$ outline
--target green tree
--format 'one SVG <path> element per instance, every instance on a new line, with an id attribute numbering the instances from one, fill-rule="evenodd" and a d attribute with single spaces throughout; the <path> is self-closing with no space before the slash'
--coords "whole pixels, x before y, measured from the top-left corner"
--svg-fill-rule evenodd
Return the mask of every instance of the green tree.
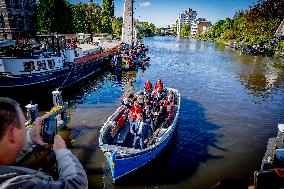
<path id="1" fill-rule="evenodd" d="M 241 10 L 236 12 L 233 19 L 227 18 L 223 20 L 218 21 L 214 26 L 212 30 L 204 34 L 201 38 L 213 41 L 220 41 L 233 40 L 240 43 L 249 45 L 260 44 L 260 45 L 264 44 L 274 37 L 276 31 L 281 22 L 284 18 L 284 0 L 258 0 L 258 2 L 245 11 Z"/>
<path id="2" fill-rule="evenodd" d="M 122 17 L 117 17 L 119 18 L 113 18 L 112 22 L 112 26 L 113 34 L 117 37 L 121 36 L 122 35 L 123 19 Z"/>
<path id="3" fill-rule="evenodd" d="M 87 28 L 88 22 L 86 18 L 87 18 L 87 5 L 82 3 L 78 3 L 80 4 L 76 4 L 73 8 L 74 24 L 73 22 L 74 31 L 77 33 L 83 33 L 87 32 Z"/>
<path id="4" fill-rule="evenodd" d="M 73 16 L 74 20 L 73 25 L 74 31 L 77 33 L 87 33 L 92 34 L 98 32 L 100 32 L 101 25 L 100 24 L 102 8 L 97 4 L 93 3 L 88 4 L 78 3 L 80 4 L 76 4 L 73 8 Z"/>
<path id="5" fill-rule="evenodd" d="M 183 37 L 190 37 L 191 33 L 191 30 L 189 25 L 188 24 L 184 24 L 181 29 L 181 31 L 180 36 Z"/>
<path id="6" fill-rule="evenodd" d="M 114 4 L 113 0 L 103 0 L 102 11 L 101 28 L 103 32 L 107 33 L 111 33 L 113 32 L 112 29 L 112 19 L 114 16 Z"/>
<path id="7" fill-rule="evenodd" d="M 72 33 L 73 31 L 72 22 L 73 24 L 72 5 L 65 0 L 39 0 L 39 2 L 37 6 L 38 16 L 38 27 L 40 32 L 43 33 L 55 33 L 53 32 L 62 33 Z"/>
<path id="8" fill-rule="evenodd" d="M 138 36 L 139 39 L 146 37 L 151 37 L 155 35 L 156 29 L 155 25 L 152 23 L 149 24 L 148 22 L 142 22 L 144 23 L 136 24 L 135 23 L 135 28 L 137 28 L 138 32 L 137 36 Z"/>
<path id="9" fill-rule="evenodd" d="M 91 34 L 92 35 L 93 33 L 97 33 L 101 31 L 101 27 L 100 22 L 101 24 L 101 20 L 102 14 L 101 16 L 102 10 L 102 9 L 98 4 L 92 3 L 87 5 L 87 32 Z"/>

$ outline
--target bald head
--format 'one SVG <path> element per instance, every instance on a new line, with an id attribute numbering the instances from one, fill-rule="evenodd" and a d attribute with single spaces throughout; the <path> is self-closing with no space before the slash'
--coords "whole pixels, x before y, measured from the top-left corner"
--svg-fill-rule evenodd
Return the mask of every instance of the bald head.
<path id="1" fill-rule="evenodd" d="M 20 119 L 19 111 L 20 107 L 18 102 L 9 98 L 4 97 L 0 97 L 0 142 L 10 127 L 15 127 L 19 129 L 22 127 Z"/>

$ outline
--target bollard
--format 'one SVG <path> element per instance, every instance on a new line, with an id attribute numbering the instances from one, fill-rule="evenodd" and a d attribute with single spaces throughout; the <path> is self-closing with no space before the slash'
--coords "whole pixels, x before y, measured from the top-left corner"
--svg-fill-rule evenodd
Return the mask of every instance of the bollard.
<path id="1" fill-rule="evenodd" d="M 32 104 L 32 102 L 29 102 L 31 103 L 25 106 L 25 107 L 27 110 L 27 120 L 26 125 L 32 124 L 39 115 L 38 110 L 38 105 L 36 104 Z"/>
<path id="2" fill-rule="evenodd" d="M 62 92 L 57 90 L 52 92 L 53 98 L 53 103 L 54 107 L 58 106 L 63 105 L 63 102 L 61 94 Z"/>
<path id="3" fill-rule="evenodd" d="M 57 121 L 58 125 L 62 125 L 63 123 L 67 122 L 68 118 L 67 119 L 66 106 L 64 102 L 63 102 L 61 93 L 63 92 L 57 90 L 52 92 L 53 98 L 53 103 L 54 107 L 61 106 L 63 106 L 63 111 L 56 116 Z"/>

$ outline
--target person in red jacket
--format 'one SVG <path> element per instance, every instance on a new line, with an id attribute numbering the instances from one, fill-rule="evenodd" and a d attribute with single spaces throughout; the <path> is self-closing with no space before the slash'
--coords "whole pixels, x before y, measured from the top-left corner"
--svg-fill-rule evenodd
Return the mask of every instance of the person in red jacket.
<path id="1" fill-rule="evenodd" d="M 156 84 L 155 87 L 155 88 L 157 91 L 157 92 L 161 93 L 163 90 L 163 84 L 160 79 L 159 79 Z"/>
<path id="2" fill-rule="evenodd" d="M 148 79 L 146 83 L 145 84 L 145 88 L 144 86 L 145 89 L 146 94 L 147 93 L 151 93 L 152 91 L 152 85 L 150 81 Z"/>
<path id="3" fill-rule="evenodd" d="M 142 114 L 142 110 L 138 102 L 136 101 L 134 101 L 134 104 L 133 107 L 130 109 L 129 118 L 130 127 L 132 130 L 133 124 L 136 120 L 138 114 Z"/>

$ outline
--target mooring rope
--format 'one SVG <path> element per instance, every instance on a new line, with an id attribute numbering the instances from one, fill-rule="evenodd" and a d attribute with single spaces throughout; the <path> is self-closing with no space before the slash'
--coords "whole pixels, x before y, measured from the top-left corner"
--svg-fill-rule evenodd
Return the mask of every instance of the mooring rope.
<path id="1" fill-rule="evenodd" d="M 56 89 L 59 90 L 65 83 L 68 79 L 72 72 L 72 68 L 69 74 L 62 84 L 61 84 L 59 88 Z"/>

